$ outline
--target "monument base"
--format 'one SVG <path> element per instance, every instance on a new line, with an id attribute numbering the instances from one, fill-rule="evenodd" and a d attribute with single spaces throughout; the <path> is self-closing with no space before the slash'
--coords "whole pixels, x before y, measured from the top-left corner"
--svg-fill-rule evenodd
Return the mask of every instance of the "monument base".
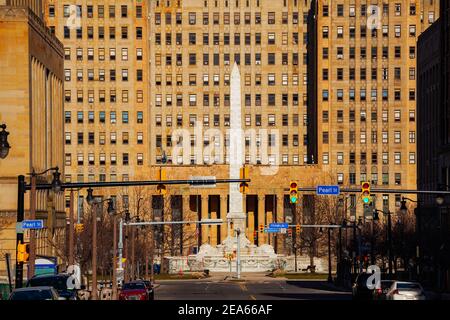
<path id="1" fill-rule="evenodd" d="M 206 244 L 201 246 L 198 254 L 186 256 L 170 257 L 165 257 L 165 263 L 169 273 L 174 274 L 182 272 L 202 272 L 207 269 L 211 272 L 236 272 L 236 249 L 237 247 L 236 238 L 232 237 L 228 237 L 224 242 L 216 247 Z M 295 256 L 276 255 L 272 246 L 265 244 L 259 247 L 252 244 L 245 236 L 240 236 L 240 248 L 241 272 L 269 272 L 276 269 L 280 269 L 287 272 L 295 272 Z M 299 272 L 307 270 L 310 263 L 310 257 L 297 255 L 297 271 Z M 319 273 L 328 271 L 326 259 L 318 258 L 314 258 L 315 271 Z M 229 258 L 231 253 L 231 260 Z"/>

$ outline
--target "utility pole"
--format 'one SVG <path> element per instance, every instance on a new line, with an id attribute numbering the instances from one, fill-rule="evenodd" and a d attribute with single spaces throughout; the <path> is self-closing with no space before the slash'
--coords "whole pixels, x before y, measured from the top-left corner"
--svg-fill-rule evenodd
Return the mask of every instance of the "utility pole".
<path id="1" fill-rule="evenodd" d="M 112 295 L 112 300 L 117 300 L 117 217 L 115 212 L 114 211 L 113 218 L 113 267 L 112 274 L 113 272 Z"/>
<path id="2" fill-rule="evenodd" d="M 371 265 L 375 265 L 376 264 L 375 253 L 375 238 L 374 234 L 375 220 L 376 219 L 372 218 L 371 229 Z"/>
<path id="3" fill-rule="evenodd" d="M 130 279 L 133 280 L 134 280 L 134 276 L 135 258 L 135 228 L 131 228 L 131 262 Z"/>
<path id="4" fill-rule="evenodd" d="M 69 266 L 73 265 L 74 263 L 74 191 L 72 188 L 70 191 L 70 202 L 69 223 L 69 247 L 68 249 L 69 253 L 68 262 Z"/>
<path id="5" fill-rule="evenodd" d="M 30 229 L 30 240 L 28 268 L 28 279 L 34 276 L 35 269 L 36 249 L 36 232 L 34 229 Z M 31 179 L 30 202 L 30 219 L 35 221 L 36 217 L 36 179 L 37 177 L 35 173 L 34 169 L 32 170 Z"/>
<path id="6" fill-rule="evenodd" d="M 119 225 L 119 233 L 118 248 L 119 252 L 118 256 L 119 260 L 119 266 L 118 268 L 121 273 L 121 281 L 123 282 L 124 273 L 122 259 L 123 261 L 123 220 L 124 219 L 120 218 Z"/>
<path id="7" fill-rule="evenodd" d="M 391 280 L 392 278 L 392 259 L 393 261 L 392 252 L 392 231 L 391 212 L 389 211 L 387 212 L 388 216 L 388 226 L 387 224 L 388 232 L 388 248 L 389 266 L 389 274 Z"/>
<path id="8" fill-rule="evenodd" d="M 239 228 L 237 228 L 236 231 L 237 246 L 236 253 L 236 261 L 237 275 L 237 279 L 240 279 L 240 271 L 241 266 L 240 255 L 240 232 L 241 232 Z"/>
<path id="9" fill-rule="evenodd" d="M 93 234 L 92 239 L 92 296 L 91 300 L 97 300 L 97 211 L 98 205 L 96 200 L 95 199 L 92 208 L 92 230 Z"/>
<path id="10" fill-rule="evenodd" d="M 328 282 L 331 283 L 332 283 L 332 274 L 331 253 L 331 228 L 328 228 Z M 340 227 L 339 230 L 341 229 Z"/>
<path id="11" fill-rule="evenodd" d="M 24 219 L 24 206 L 25 184 L 25 176 L 19 174 L 18 181 L 18 193 L 17 216 L 17 225 L 21 224 Z M 23 284 L 23 262 L 19 262 L 18 256 L 18 252 L 17 248 L 19 243 L 23 243 L 24 235 L 23 237 L 23 232 L 16 232 L 16 271 L 15 284 L 15 288 L 21 288 Z"/>

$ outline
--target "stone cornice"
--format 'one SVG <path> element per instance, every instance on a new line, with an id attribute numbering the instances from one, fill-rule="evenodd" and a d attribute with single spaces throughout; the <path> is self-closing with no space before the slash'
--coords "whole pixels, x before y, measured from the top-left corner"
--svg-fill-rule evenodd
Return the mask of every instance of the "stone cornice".
<path id="1" fill-rule="evenodd" d="M 44 23 L 32 10 L 27 7 L 22 7 L 0 6 L 0 21 L 27 21 L 30 26 L 49 44 L 55 49 L 62 58 L 64 54 L 64 47 L 61 41 L 59 41 L 57 37 L 51 33 Z"/>

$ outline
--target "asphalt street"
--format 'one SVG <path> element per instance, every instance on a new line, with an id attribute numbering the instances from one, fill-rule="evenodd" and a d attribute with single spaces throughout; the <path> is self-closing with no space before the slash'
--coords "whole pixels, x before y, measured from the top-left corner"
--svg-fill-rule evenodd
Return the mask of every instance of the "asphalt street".
<path id="1" fill-rule="evenodd" d="M 333 288 L 324 281 L 292 280 L 262 280 L 249 280 L 240 282 L 225 280 L 172 280 L 158 281 L 159 286 L 155 291 L 155 299 L 158 300 L 352 300 L 351 292 L 343 292 Z"/>

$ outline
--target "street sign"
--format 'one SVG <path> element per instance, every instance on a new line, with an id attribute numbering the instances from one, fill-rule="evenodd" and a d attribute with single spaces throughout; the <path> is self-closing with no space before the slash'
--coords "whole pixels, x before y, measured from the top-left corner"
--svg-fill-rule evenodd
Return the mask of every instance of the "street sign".
<path id="1" fill-rule="evenodd" d="M 214 183 L 205 183 L 206 180 L 211 181 L 215 181 L 217 177 L 213 176 L 191 176 L 190 175 L 189 180 L 191 180 L 190 187 L 193 188 L 216 188 L 216 184 Z"/>
<path id="2" fill-rule="evenodd" d="M 214 225 L 218 224 L 222 224 L 223 222 L 223 220 L 221 219 L 203 219 L 199 222 L 202 224 Z"/>
<path id="3" fill-rule="evenodd" d="M 339 195 L 340 193 L 340 189 L 338 185 L 329 185 L 331 186 L 323 185 L 319 185 L 316 189 L 316 194 L 319 195 Z"/>
<path id="4" fill-rule="evenodd" d="M 285 228 L 280 228 L 280 233 L 282 234 L 286 234 L 287 233 L 287 229 Z"/>
<path id="5" fill-rule="evenodd" d="M 43 224 L 43 220 L 23 220 L 22 223 L 22 228 L 25 229 L 42 229 L 44 228 Z"/>
<path id="6" fill-rule="evenodd" d="M 22 224 L 21 222 L 17 222 L 16 225 L 16 233 L 22 233 L 22 234 L 24 233 L 23 229 Z"/>
<path id="7" fill-rule="evenodd" d="M 280 232 L 280 228 L 265 228 L 264 232 L 267 233 L 276 233 Z"/>
<path id="8" fill-rule="evenodd" d="M 288 223 L 270 223 L 269 226 L 269 228 L 276 228 L 281 229 L 279 228 L 287 229 L 288 227 Z"/>

